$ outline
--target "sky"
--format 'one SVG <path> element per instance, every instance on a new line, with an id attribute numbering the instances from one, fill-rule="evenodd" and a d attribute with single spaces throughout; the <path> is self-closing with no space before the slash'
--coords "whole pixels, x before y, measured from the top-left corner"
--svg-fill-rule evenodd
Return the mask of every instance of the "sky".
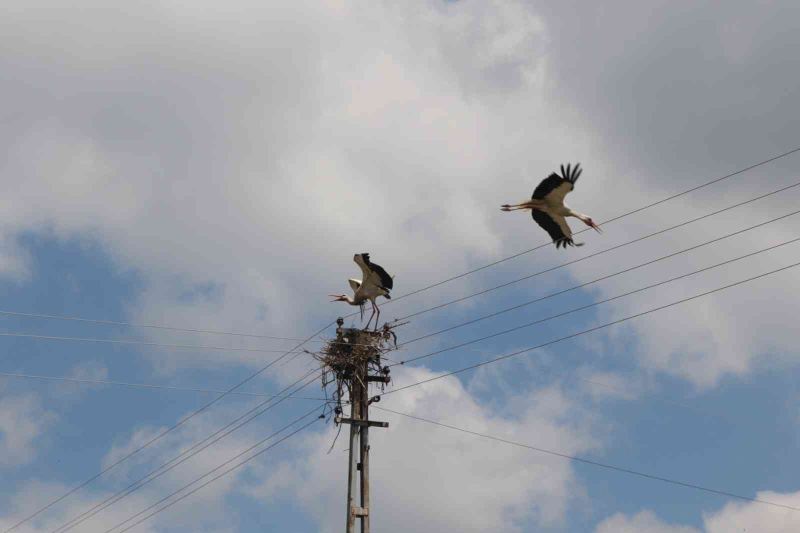
<path id="1" fill-rule="evenodd" d="M 586 334 L 571 335 L 800 262 L 800 213 L 800 151 L 624 217 L 616 217 L 800 147 L 800 36 L 794 27 L 800 8 L 795 2 L 611 2 L 456 1 L 128 2 L 7 1 L 0 13 L 0 344 L 0 530 L 21 532 L 58 531 L 89 511 L 70 531 L 103 532 L 132 525 L 158 502 L 270 436 L 263 454 L 130 529 L 143 532 L 341 531 L 345 516 L 347 445 L 331 421 L 316 420 L 324 395 L 317 381 L 138 489 L 136 481 L 240 418 L 317 367 L 309 353 L 284 358 L 128 459 L 119 461 L 300 343 L 314 351 L 335 333 L 327 324 L 354 310 L 327 297 L 348 291 L 347 279 L 360 274 L 351 256 L 364 251 L 396 277 L 392 303 L 382 303 L 382 320 L 414 316 L 397 331 L 401 348 L 388 356 L 399 361 L 439 353 L 392 369 L 393 382 L 372 415 L 390 426 L 372 431 L 372 523 L 382 531 L 719 533 L 734 531 L 786 532 L 800 530 L 800 487 L 796 473 L 800 428 L 796 319 L 800 311 L 800 270 L 790 268 Z M 526 213 L 502 213 L 498 206 L 525 200 L 539 181 L 562 164 L 578 162 L 585 170 L 567 202 L 603 225 L 604 233 L 579 234 L 583 247 L 556 250 Z M 564 454 L 745 497 L 739 499 L 565 459 Z M 34 317 L 25 313 L 243 334 L 247 336 Z M 407 293 L 536 247 L 530 252 L 405 298 Z M 529 446 L 517 446 L 404 417 L 391 410 Z M 449 372 L 541 344 L 546 346 L 451 376 Z M 781 189 L 785 190 L 666 231 L 674 226 Z M 534 300 L 538 301 L 468 325 L 459 324 Z M 516 283 L 457 302 L 453 300 L 525 277 Z M 697 274 L 615 298 L 704 268 Z"/>

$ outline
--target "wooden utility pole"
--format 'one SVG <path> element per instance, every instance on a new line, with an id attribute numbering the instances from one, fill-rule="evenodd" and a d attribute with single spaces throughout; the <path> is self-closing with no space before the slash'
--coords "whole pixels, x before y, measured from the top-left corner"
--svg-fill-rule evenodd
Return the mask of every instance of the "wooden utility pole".
<path id="1" fill-rule="evenodd" d="M 336 418 L 336 422 L 350 425 L 348 468 L 347 510 L 346 533 L 355 533 L 356 519 L 360 519 L 361 533 L 370 533 L 369 431 L 370 427 L 388 427 L 388 423 L 369 420 L 368 408 L 371 401 L 378 401 L 379 397 L 369 398 L 369 383 L 374 382 L 388 383 L 388 375 L 369 375 L 370 363 L 380 368 L 380 351 L 377 344 L 382 338 L 375 333 L 351 328 L 342 328 L 340 323 L 337 329 L 337 342 L 346 344 L 363 351 L 364 347 L 375 346 L 368 357 L 361 357 L 344 378 L 349 390 L 350 404 L 350 418 L 344 418 L 340 413 Z M 361 497 L 356 501 L 358 488 Z"/>

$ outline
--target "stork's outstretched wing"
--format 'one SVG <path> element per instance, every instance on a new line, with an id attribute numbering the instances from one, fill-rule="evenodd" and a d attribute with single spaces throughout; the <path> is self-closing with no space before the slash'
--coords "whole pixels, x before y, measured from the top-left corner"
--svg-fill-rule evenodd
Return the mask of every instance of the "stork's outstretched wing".
<path id="1" fill-rule="evenodd" d="M 564 217 L 559 215 L 555 215 L 547 211 L 532 209 L 532 219 L 549 234 L 558 249 L 562 246 L 566 248 L 567 245 L 574 246 L 581 246 L 583 243 L 575 244 L 572 238 L 572 232 Z"/>
<path id="2" fill-rule="evenodd" d="M 361 285 L 361 280 L 360 280 L 352 278 L 347 280 L 352 290 L 355 292 L 358 290 Z"/>
<path id="3" fill-rule="evenodd" d="M 363 253 L 354 255 L 354 261 L 358 264 L 362 271 L 363 277 L 363 283 L 372 283 L 388 291 L 393 288 L 393 278 L 381 266 L 371 262 L 368 253 Z"/>
<path id="4" fill-rule="evenodd" d="M 393 285 L 393 278 L 379 265 L 374 263 L 370 263 L 370 267 L 371 267 L 375 275 L 377 275 L 379 279 L 379 285 L 383 288 L 387 290 L 392 289 Z"/>
<path id="5" fill-rule="evenodd" d="M 566 170 L 562 164 L 561 169 L 561 175 L 554 173 L 541 181 L 532 194 L 532 199 L 547 199 L 549 203 L 562 204 L 566 195 L 573 190 L 576 182 L 582 172 L 579 162 L 573 169 L 568 163 Z"/>

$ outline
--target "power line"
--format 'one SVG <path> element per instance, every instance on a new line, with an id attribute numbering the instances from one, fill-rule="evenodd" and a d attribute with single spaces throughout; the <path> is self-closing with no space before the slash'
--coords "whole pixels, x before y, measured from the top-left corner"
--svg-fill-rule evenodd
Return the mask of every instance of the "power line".
<path id="1" fill-rule="evenodd" d="M 64 377 L 60 376 L 47 376 L 28 374 L 4 372 L 0 372 L 0 377 L 67 382 L 81 384 L 92 384 L 118 386 L 134 388 L 156 389 L 160 389 L 184 392 L 212 393 L 219 394 L 226 392 L 224 390 L 200 388 L 192 388 L 152 384 L 135 383 L 105 380 L 77 378 Z M 264 393 L 235 391 L 230 393 L 232 395 L 238 395 L 254 397 L 259 397 L 276 398 L 280 395 L 272 395 Z M 325 401 L 325 398 L 311 397 L 287 396 L 287 398 L 294 399 L 321 401 Z"/>
<path id="2" fill-rule="evenodd" d="M 217 330 L 189 328 L 152 324 L 105 320 L 73 316 L 23 312 L 8 310 L 0 310 L 0 315 L 29 318 L 35 318 L 68 321 L 73 321 L 103 325 L 125 326 L 139 328 L 146 328 L 181 332 L 200 333 L 275 340 L 315 342 L 335 342 L 322 339 L 312 339 L 308 340 L 298 337 L 292 337 L 265 335 Z M 202 346 L 176 346 L 155 344 L 159 346 L 197 348 L 205 348 L 219 350 L 226 350 L 230 348 Z M 283 350 L 274 350 L 283 354 Z M 82 340 L 93 340 L 95 339 L 78 339 Z M 95 340 L 98 342 L 104 340 Z"/>
<path id="3" fill-rule="evenodd" d="M 67 521 L 55 529 L 50 533 L 60 533 L 70 530 L 109 507 L 185 462 L 255 419 L 284 401 L 289 396 L 283 396 L 279 401 L 270 404 L 271 400 L 267 400 L 259 404 L 201 441 L 197 442 L 177 455 L 133 482 L 126 487 L 85 511 Z M 305 379 L 316 371 L 312 370 L 282 390 L 280 394 L 284 393 Z M 305 383 L 294 390 L 289 395 L 299 392 L 318 379 L 320 375 L 315 375 Z"/>
<path id="4" fill-rule="evenodd" d="M 70 489 L 63 494 L 5 530 L 4 533 L 9 533 L 53 506 L 100 477 L 107 472 L 131 457 L 137 454 L 187 422 L 189 420 L 208 409 L 222 399 L 258 376 L 295 350 L 299 349 L 306 342 L 304 341 L 291 350 L 270 362 L 214 399 L 194 411 L 169 428 L 163 431 L 147 442 L 103 469 L 83 482 Z M 307 338 L 312 339 L 323 332 L 336 322 L 331 322 L 313 334 Z"/>
<path id="5" fill-rule="evenodd" d="M 561 290 L 485 315 L 433 332 L 417 337 L 403 343 L 404 347 L 412 343 L 444 333 L 516 310 L 538 302 L 582 288 L 598 282 L 603 281 L 676 256 L 726 239 L 789 217 L 798 214 L 800 210 L 792 212 L 740 230 L 712 239 L 691 247 L 686 248 L 628 268 Z"/>
<path id="6" fill-rule="evenodd" d="M 127 339 L 108 339 L 58 336 L 53 336 L 12 332 L 0 332 L 0 337 L 8 337 L 29 338 L 41 340 L 68 341 L 134 345 L 173 348 L 194 349 L 200 349 L 218 351 L 252 352 L 261 353 L 302 353 L 302 351 L 289 351 L 278 349 L 244 348 L 226 347 L 203 345 L 194 345 L 174 344 L 139 341 Z"/>
<path id="7" fill-rule="evenodd" d="M 613 321 L 546 342 L 538 345 L 493 358 L 485 361 L 439 375 L 395 389 L 382 393 L 383 396 L 461 373 L 504 360 L 525 353 L 561 342 L 574 338 L 643 316 L 718 292 L 786 270 L 799 266 L 799 262 L 768 272 L 689 297 L 685 298 Z"/>
<path id="8" fill-rule="evenodd" d="M 122 326 L 137 328 L 143 328 L 183 332 L 200 333 L 253 338 L 292 341 L 302 341 L 302 338 L 256 334 L 218 330 L 187 328 L 173 326 L 154 324 L 117 321 L 97 319 L 73 316 L 23 312 L 7 310 L 0 310 L 0 315 L 29 318 L 33 318 L 48 319 L 66 321 L 74 321 L 101 325 Z M 308 342 L 322 342 L 324 341 L 314 339 Z"/>
<path id="9" fill-rule="evenodd" d="M 456 431 L 527 449 L 573 461 L 619 472 L 657 481 L 742 500 L 781 508 L 794 511 L 800 511 L 799 508 L 724 491 L 674 479 L 646 473 L 628 468 L 600 462 L 564 453 L 517 442 L 487 434 L 473 431 L 425 418 L 397 411 L 376 405 L 375 407 L 380 410 Z"/>
<path id="10" fill-rule="evenodd" d="M 690 224 L 716 215 L 799 186 L 800 181 L 791 185 L 783 187 L 765 194 L 732 205 L 669 227 L 603 250 L 564 263 L 486 289 L 415 312 L 398 319 L 400 321 L 405 320 L 467 300 L 520 282 L 543 274 L 551 272 L 624 247 Z"/>
<path id="11" fill-rule="evenodd" d="M 641 292 L 723 266 L 738 261 L 800 241 L 800 237 L 787 241 L 718 263 L 652 284 L 592 303 L 581 306 L 556 314 L 491 334 L 456 345 L 441 349 L 402 361 L 398 364 L 404 364 L 431 357 L 438 354 L 516 331 L 562 317 Z M 388 366 L 398 366 L 396 363 Z"/>
<path id="12" fill-rule="evenodd" d="M 799 147 L 761 161 L 691 188 L 669 196 L 601 222 L 597 225 L 606 225 L 626 217 L 643 211 L 722 181 L 793 154 L 800 151 Z M 431 284 L 402 295 L 395 297 L 384 305 L 390 304 L 403 299 L 475 273 L 542 248 L 552 245 L 552 242 L 546 242 L 534 247 L 503 258 L 488 264 Z M 574 233 L 576 235 L 589 230 L 589 228 L 585 228 Z M 359 313 L 355 312 L 345 316 L 346 319 Z"/>
<path id="13" fill-rule="evenodd" d="M 139 383 L 73 378 L 61 376 L 47 376 L 4 372 L 0 372 L 0 377 L 75 383 L 79 385 L 95 385 L 141 388 L 147 390 L 169 390 L 179 392 L 213 393 L 218 394 L 225 391 L 218 389 L 192 388 Z M 733 422 L 722 414 L 701 409 L 683 402 L 665 398 L 651 397 L 652 401 L 673 405 L 702 414 L 726 420 L 728 422 Z M 295 399 L 313 401 L 329 401 L 325 398 L 290 395 L 284 395 L 249 392 L 237 392 L 230 394 L 255 397 Z M 631 392 L 594 379 L 581 378 L 576 376 L 569 376 L 565 374 L 561 377 L 573 379 L 624 394 Z M 381 357 L 394 364 L 400 363 L 382 355 Z M 484 351 L 470 349 L 469 351 L 484 353 Z"/>
<path id="14" fill-rule="evenodd" d="M 257 452 L 220 473 L 194 489 L 138 520 L 118 533 L 123 533 L 192 495 L 201 489 L 240 467 L 291 437 L 309 427 L 320 419 L 319 417 L 308 422 L 299 428 L 267 447 Z M 266 442 L 278 432 L 276 432 L 259 442 L 186 485 L 143 510 L 104 532 L 109 533 L 171 498 L 206 477 L 210 475 Z M 282 431 L 310 415 L 317 409 L 314 409 L 278 431 Z"/>

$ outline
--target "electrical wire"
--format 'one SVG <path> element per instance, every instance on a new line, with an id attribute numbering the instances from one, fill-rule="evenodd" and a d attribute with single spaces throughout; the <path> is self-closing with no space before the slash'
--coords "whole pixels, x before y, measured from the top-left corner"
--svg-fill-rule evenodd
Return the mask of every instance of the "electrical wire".
<path id="1" fill-rule="evenodd" d="M 520 282 L 547 273 L 596 257 L 645 240 L 650 238 L 733 209 L 785 191 L 792 188 L 800 186 L 800 181 L 764 194 L 680 223 L 669 227 L 600 251 L 522 277 L 452 300 L 415 312 L 397 319 L 399 322 L 470 299 Z"/>
<path id="2" fill-rule="evenodd" d="M 800 213 L 800 209 L 766 221 L 701 243 L 622 270 L 561 290 L 509 307 L 436 331 L 417 337 L 403 343 L 403 347 L 416 342 L 497 316 L 576 290 L 653 264 L 703 247 L 747 232 L 784 219 Z"/>
<path id="3" fill-rule="evenodd" d="M 793 239 L 718 263 L 652 284 L 616 295 L 602 300 L 581 306 L 559 313 L 478 338 L 402 361 L 398 364 L 404 364 L 431 357 L 435 355 L 513 332 L 594 307 L 654 288 L 729 264 L 800 241 L 800 237 Z M 397 366 L 396 363 L 388 366 Z"/>
<path id="4" fill-rule="evenodd" d="M 167 461 L 130 484 L 125 488 L 110 496 L 103 501 L 67 521 L 55 529 L 50 533 L 61 533 L 70 530 L 133 493 L 211 446 L 278 405 L 288 398 L 288 395 L 281 397 L 276 403 L 269 403 L 273 400 L 265 400 L 211 435 L 187 448 L 171 459 Z M 304 380 L 316 370 L 312 370 L 282 390 L 279 394 L 282 394 Z M 320 375 L 316 375 L 302 385 L 296 388 L 289 395 L 297 393 L 318 379 Z"/>
<path id="5" fill-rule="evenodd" d="M 200 388 L 192 388 L 162 385 L 123 382 L 106 380 L 75 378 L 56 376 L 47 376 L 17 373 L 4 372 L 0 372 L 0 377 L 13 378 L 18 378 L 51 381 L 57 381 L 81 384 L 92 384 L 118 386 L 134 388 L 157 389 L 185 392 L 211 393 L 220 394 L 225 392 L 224 390 Z M 280 396 L 263 393 L 234 391 L 229 394 L 254 397 L 265 397 L 273 399 Z M 287 398 L 294 399 L 321 401 L 325 401 L 325 398 L 311 397 L 287 396 Z"/>
<path id="6" fill-rule="evenodd" d="M 484 433 L 477 432 L 414 415 L 375 405 L 374 407 L 380 410 L 441 427 L 518 447 L 569 460 L 626 474 L 670 484 L 755 503 L 777 507 L 793 511 L 800 511 L 799 508 L 721 490 L 711 488 L 696 484 L 647 473 L 628 468 L 592 460 L 560 452 L 513 441 Z"/>
<path id="7" fill-rule="evenodd" d="M 96 385 L 141 388 L 147 390 L 167 390 L 179 392 L 213 393 L 218 394 L 224 392 L 223 390 L 215 389 L 176 387 L 151 384 L 133 383 L 104 380 L 96 380 L 64 377 L 60 376 L 48 376 L 14 373 L 0 372 L 0 377 L 73 383 L 81 385 Z M 703 415 L 720 419 L 732 424 L 732 420 L 722 414 L 693 406 L 681 401 L 657 397 L 649 397 L 652 401 L 680 407 Z M 283 396 L 252 392 L 233 392 L 232 395 L 238 395 L 267 398 L 284 398 L 298 400 L 318 401 L 322 402 L 330 400 L 328 398 L 287 395 Z M 628 394 L 631 392 L 609 384 L 593 379 L 588 379 L 565 374 L 559 377 L 566 379 L 572 379 L 603 388 L 622 394 Z M 468 349 L 466 351 L 483 354 L 486 350 Z M 400 362 L 389 359 L 382 355 L 382 359 L 387 359 L 391 364 Z"/>
<path id="8" fill-rule="evenodd" d="M 123 533 L 192 495 L 201 489 L 242 466 L 248 462 L 302 431 L 321 419 L 322 414 L 274 443 L 230 467 L 189 492 L 145 516 L 119 532 Z M 143 510 L 104 532 L 109 533 L 129 522 L 176 495 L 209 475 L 222 468 L 261 445 L 274 436 L 276 432 L 208 472 L 186 485 Z M 289 425 L 278 431 L 283 430 L 311 415 L 316 409 L 295 420 Z"/>
<path id="9" fill-rule="evenodd" d="M 800 151 L 800 146 L 782 153 L 701 184 L 666 197 L 641 207 L 628 211 L 599 223 L 598 225 L 607 225 L 621 219 L 662 204 L 738 175 L 791 155 Z M 394 297 L 383 305 L 389 304 L 470 275 L 548 246 L 553 245 L 550 241 L 482 266 L 431 284 L 402 295 Z M 577 235 L 591 228 L 585 228 L 573 234 Z M 343 318 L 349 318 L 358 314 L 354 312 Z"/>
<path id="10" fill-rule="evenodd" d="M 48 319 L 66 321 L 74 321 L 101 325 L 120 326 L 163 330 L 183 332 L 213 334 L 219 335 L 266 339 L 292 341 L 302 341 L 302 338 L 256 334 L 218 330 L 201 329 L 193 328 L 186 328 L 164 325 L 118 321 L 106 320 L 64 315 L 57 315 L 37 313 L 31 313 L 8 310 L 0 310 L 0 315 L 28 318 Z M 314 339 L 308 342 L 325 342 L 323 341 Z"/>
<path id="11" fill-rule="evenodd" d="M 662 305 L 616 320 L 599 325 L 531 347 L 526 348 L 445 373 L 382 393 L 383 396 L 458 374 L 507 359 L 571 339 L 637 318 L 706 296 L 774 274 L 799 266 L 800 261 L 786 266 L 708 291 Z"/>
<path id="12" fill-rule="evenodd" d="M 60 496 L 46 504 L 5 530 L 4 533 L 9 533 L 17 528 L 68 497 L 97 479 L 118 465 L 145 449 L 199 414 L 205 411 L 225 397 L 260 375 L 294 350 L 301 348 L 305 340 L 291 350 L 279 357 L 271 361 L 220 395 L 183 418 L 145 443 L 116 461 L 91 477 L 68 490 Z M 336 322 L 331 322 L 307 338 L 312 339 L 323 332 Z"/>
<path id="13" fill-rule="evenodd" d="M 172 348 L 195 349 L 219 351 L 249 352 L 262 353 L 302 353 L 302 351 L 287 351 L 283 349 L 240 348 L 203 345 L 190 345 L 161 343 L 123 339 L 108 339 L 56 336 L 40 335 L 36 334 L 9 332 L 0 332 L 0 337 L 9 337 L 30 338 L 40 340 L 69 341 L 120 344 Z"/>
<path id="14" fill-rule="evenodd" d="M 221 335 L 287 341 L 304 341 L 305 339 L 297 337 L 286 337 L 204 329 L 186 328 L 172 326 L 116 321 L 95 319 L 73 316 L 23 312 L 8 310 L 0 310 L 0 315 L 27 318 L 35 318 L 68 321 L 75 321 L 103 325 L 124 326 L 138 328 L 147 328 L 172 331 Z M 189 348 L 202 348 L 218 350 L 230 350 L 230 348 L 211 346 L 180 346 L 156 344 L 151 345 L 159 346 Z M 134 344 L 142 344 L 137 341 L 108 341 L 104 339 L 65 339 L 69 340 L 79 340 L 99 342 L 118 342 Z M 338 342 L 324 339 L 310 339 L 305 342 L 334 343 Z M 43 337 L 61 340 L 66 340 L 58 337 Z M 7 335 L 5 336 L 30 336 L 32 335 Z M 273 350 L 282 354 L 284 350 Z"/>

